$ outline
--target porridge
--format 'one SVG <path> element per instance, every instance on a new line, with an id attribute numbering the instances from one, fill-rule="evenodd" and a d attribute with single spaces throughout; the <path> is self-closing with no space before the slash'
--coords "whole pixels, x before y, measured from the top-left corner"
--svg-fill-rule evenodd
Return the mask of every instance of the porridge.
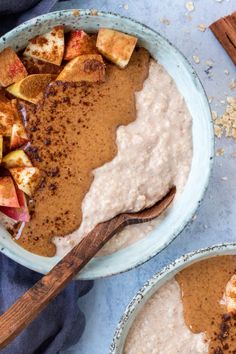
<path id="1" fill-rule="evenodd" d="M 11 202 L 5 197 L 0 200 L 1 221 L 8 229 L 17 243 L 32 252 L 45 256 L 63 255 L 67 252 L 98 224 L 126 211 L 136 211 L 152 205 L 164 197 L 174 184 L 177 188 L 177 197 L 182 191 L 187 180 L 191 165 L 192 151 L 191 118 L 184 100 L 172 79 L 160 64 L 153 60 L 147 50 L 136 46 L 137 38 L 113 30 L 100 29 L 97 35 L 89 35 L 80 29 L 64 34 L 63 26 L 56 26 L 48 33 L 32 38 L 24 51 L 17 54 L 9 47 L 0 54 L 0 63 L 4 62 L 7 69 L 5 73 L 0 73 L 0 83 L 5 88 L 0 95 L 0 114 L 7 118 L 14 116 L 13 122 L 6 121 L 2 131 L 4 146 L 0 178 L 1 185 L 11 191 Z M 146 235 L 160 222 L 160 218 L 147 224 L 129 226 L 111 240 L 103 249 L 100 254 L 110 253 L 135 242 Z M 10 148 L 5 144 L 10 139 Z"/>
<path id="2" fill-rule="evenodd" d="M 187 354 L 204 353 L 215 354 L 234 353 L 236 349 L 235 339 L 236 337 L 236 278 L 235 274 L 236 264 L 236 256 L 218 256 L 195 263 L 180 272 L 172 279 L 163 285 L 145 304 L 140 312 L 137 316 L 129 332 L 126 341 L 124 351 L 125 354 L 172 354 L 176 353 Z"/>

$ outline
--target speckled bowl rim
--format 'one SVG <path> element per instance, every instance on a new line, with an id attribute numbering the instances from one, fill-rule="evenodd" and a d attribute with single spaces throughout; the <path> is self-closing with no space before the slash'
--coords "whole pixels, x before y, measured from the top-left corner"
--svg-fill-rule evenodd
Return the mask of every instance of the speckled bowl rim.
<path id="1" fill-rule="evenodd" d="M 119 262 L 119 264 L 112 262 L 112 254 L 105 256 L 95 258 L 89 262 L 85 269 L 76 276 L 77 279 L 95 279 L 109 276 L 121 273 L 132 269 L 146 262 L 156 255 L 168 246 L 190 222 L 202 200 L 208 185 L 213 164 L 214 152 L 214 134 L 210 106 L 204 88 L 197 74 L 191 64 L 186 58 L 171 42 L 158 32 L 143 24 L 131 18 L 110 12 L 96 11 L 95 15 L 93 9 L 72 9 L 53 12 L 36 17 L 23 23 L 4 35 L 0 39 L 0 45 L 6 45 L 10 37 L 20 33 L 24 28 L 29 28 L 42 21 L 56 19 L 59 15 L 63 23 L 63 16 L 75 16 L 74 13 L 79 11 L 78 17 L 87 16 L 107 17 L 115 21 L 116 18 L 122 19 L 133 24 L 138 28 L 153 34 L 166 42 L 172 48 L 173 52 L 180 56 L 183 60 L 196 83 L 201 91 L 201 95 L 205 106 L 208 111 L 209 137 L 209 160 L 208 167 L 205 179 L 201 187 L 201 192 L 199 194 L 194 206 L 182 221 L 182 224 L 176 227 L 170 238 L 159 247 L 153 247 L 152 251 L 145 255 L 141 255 L 138 260 L 127 259 L 126 262 Z M 28 268 L 43 274 L 48 273 L 53 266 L 59 261 L 59 257 L 49 258 L 33 255 L 34 261 L 30 260 L 32 253 L 24 250 L 24 256 L 21 258 L 16 250 L 12 250 L 3 244 L 0 238 L 0 251 L 7 256 L 22 265 Z M 125 250 L 127 250 L 139 243 L 139 242 L 113 253 L 118 256 Z"/>
<path id="2" fill-rule="evenodd" d="M 130 328 L 133 322 L 140 311 L 145 304 L 148 299 L 152 296 L 153 292 L 157 291 L 161 282 L 160 287 L 164 285 L 168 280 L 172 278 L 181 270 L 201 260 L 213 257 L 225 255 L 236 255 L 236 242 L 231 242 L 227 243 L 223 243 L 214 245 L 206 248 L 202 248 L 183 255 L 168 265 L 163 268 L 147 281 L 143 286 L 136 294 L 130 302 L 126 308 L 116 328 L 109 354 L 122 354 L 122 347 L 125 342 L 127 336 Z"/>

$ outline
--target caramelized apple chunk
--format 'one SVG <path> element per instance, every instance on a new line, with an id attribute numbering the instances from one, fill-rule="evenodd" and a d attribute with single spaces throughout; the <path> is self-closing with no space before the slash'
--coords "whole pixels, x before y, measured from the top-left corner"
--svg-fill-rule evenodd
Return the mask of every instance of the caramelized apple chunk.
<path id="1" fill-rule="evenodd" d="M 106 58 L 110 60 L 116 64 L 121 68 L 127 67 L 129 61 L 137 42 L 137 38 L 133 36 L 128 35 L 121 32 L 117 31 L 111 29 L 101 28 L 98 33 L 97 41 L 96 45 L 98 49 Z"/>
<path id="2" fill-rule="evenodd" d="M 22 80 L 9 86 L 6 90 L 14 96 L 35 104 L 37 104 L 42 97 L 44 91 L 47 86 L 55 77 L 55 75 L 49 74 L 34 74 L 28 76 Z"/>
<path id="3" fill-rule="evenodd" d="M 22 79 L 27 76 L 27 72 L 23 64 L 17 55 L 14 51 L 14 50 L 8 47 L 3 50 L 0 54 L 0 85 L 4 87 L 6 87 Z"/>
<path id="4" fill-rule="evenodd" d="M 41 180 L 41 175 L 40 170 L 36 167 L 18 167 L 14 168 L 10 168 L 10 172 L 19 189 L 23 191 L 25 193 L 30 196 L 32 196 L 39 184 Z"/>
<path id="5" fill-rule="evenodd" d="M 19 207 L 16 208 L 14 207 L 0 206 L 0 212 L 1 212 L 12 219 L 16 221 L 29 222 L 30 218 L 29 209 L 28 211 L 27 201 L 24 192 L 20 190 L 20 189 L 16 187 L 16 192 L 19 204 Z"/>
<path id="6" fill-rule="evenodd" d="M 8 169 L 18 167 L 32 167 L 32 164 L 29 158 L 23 150 L 15 150 L 13 151 L 12 151 L 6 155 L 4 157 L 2 160 L 2 165 L 6 168 Z"/>
<path id="7" fill-rule="evenodd" d="M 64 60 L 70 60 L 76 57 L 77 56 L 87 54 L 95 54 L 98 52 L 96 47 L 96 43 L 94 37 L 90 36 L 82 30 L 78 30 L 74 31 L 71 31 L 68 36 L 65 47 Z"/>
<path id="8" fill-rule="evenodd" d="M 68 63 L 66 65 L 62 71 L 57 78 L 57 81 L 78 82 L 84 81 L 91 82 L 105 82 L 105 65 L 102 56 L 98 54 L 90 54 L 88 55 L 81 55 L 73 59 Z"/>
<path id="9" fill-rule="evenodd" d="M 63 58 L 64 50 L 64 30 L 63 26 L 56 26 L 50 31 L 42 35 L 39 35 L 29 40 L 29 43 L 24 52 L 24 55 L 60 66 Z"/>
<path id="10" fill-rule="evenodd" d="M 0 205 L 2 206 L 15 207 L 19 207 L 19 204 L 16 192 L 14 183 L 11 177 L 12 176 L 2 176 L 4 177 L 0 177 Z"/>

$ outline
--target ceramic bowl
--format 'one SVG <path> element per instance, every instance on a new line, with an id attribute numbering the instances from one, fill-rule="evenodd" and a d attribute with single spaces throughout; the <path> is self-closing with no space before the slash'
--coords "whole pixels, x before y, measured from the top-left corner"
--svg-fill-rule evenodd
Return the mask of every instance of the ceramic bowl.
<path id="1" fill-rule="evenodd" d="M 138 37 L 140 45 L 144 46 L 165 68 L 175 81 L 186 102 L 193 119 L 192 129 L 193 141 L 193 159 L 190 174 L 184 190 L 159 226 L 145 238 L 134 244 L 111 255 L 94 258 L 78 277 L 82 279 L 93 279 L 123 272 L 143 263 L 155 255 L 163 249 L 175 238 L 191 219 L 203 197 L 204 192 L 208 184 L 213 156 L 214 139 L 209 104 L 204 90 L 196 73 L 184 56 L 165 38 L 153 30 L 133 20 L 115 14 L 82 10 L 64 10 L 40 16 L 24 23 L 0 38 L 0 50 L 8 46 L 18 50 L 26 46 L 28 40 L 38 34 L 42 34 L 54 26 L 61 24 L 68 30 L 75 28 L 82 28 L 88 32 L 95 32 L 101 27 L 108 27 L 123 31 Z M 46 273 L 58 262 L 58 257 L 48 258 L 35 255 L 25 250 L 12 241 L 6 230 L 0 227 L 0 246 L 2 252 L 22 265 L 42 273 Z"/>
<path id="2" fill-rule="evenodd" d="M 173 278 L 178 272 L 194 263 L 195 263 L 201 260 L 216 256 L 223 255 L 236 255 L 236 243 L 228 243 L 216 245 L 211 247 L 198 250 L 184 255 L 169 265 L 164 268 L 150 279 L 150 280 L 146 282 L 144 286 L 140 289 L 127 307 L 117 327 L 110 349 L 110 354 L 122 354 L 127 335 L 136 317 L 150 297 L 163 285 L 169 280 Z"/>

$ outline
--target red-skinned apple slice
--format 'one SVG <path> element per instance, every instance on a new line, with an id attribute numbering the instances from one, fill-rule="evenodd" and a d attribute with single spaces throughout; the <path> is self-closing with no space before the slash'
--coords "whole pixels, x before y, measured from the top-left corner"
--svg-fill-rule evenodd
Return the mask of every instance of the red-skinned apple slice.
<path id="1" fill-rule="evenodd" d="M 41 174 L 40 170 L 36 167 L 21 167 L 17 168 L 13 168 L 9 170 L 11 174 L 19 189 L 20 189 L 27 194 L 27 195 L 32 196 L 39 184 L 41 179 Z"/>
<path id="2" fill-rule="evenodd" d="M 12 219 L 17 220 L 15 221 L 29 222 L 30 218 L 29 209 L 28 211 L 27 201 L 24 192 L 20 190 L 20 189 L 16 187 L 16 191 L 19 204 L 20 207 L 18 208 L 8 207 L 0 206 L 0 212 L 1 212 Z"/>
<path id="3" fill-rule="evenodd" d="M 14 183 L 11 177 L 12 176 L 3 176 L 5 177 L 0 177 L 0 206 L 14 207 L 18 208 L 20 206 L 18 200 L 16 191 Z"/>
<path id="4" fill-rule="evenodd" d="M 1 86 L 6 87 L 22 79 L 27 76 L 27 72 L 23 64 L 17 55 L 14 51 L 14 50 L 9 47 L 4 49 L 4 50 L 0 52 L 0 82 Z"/>
<path id="5" fill-rule="evenodd" d="M 87 54 L 95 54 L 99 51 L 97 51 L 95 39 L 91 37 L 86 33 L 82 30 L 76 30 L 70 32 L 68 39 L 66 43 L 65 51 L 64 56 L 64 60 L 70 60 L 76 57 L 77 56 Z"/>

